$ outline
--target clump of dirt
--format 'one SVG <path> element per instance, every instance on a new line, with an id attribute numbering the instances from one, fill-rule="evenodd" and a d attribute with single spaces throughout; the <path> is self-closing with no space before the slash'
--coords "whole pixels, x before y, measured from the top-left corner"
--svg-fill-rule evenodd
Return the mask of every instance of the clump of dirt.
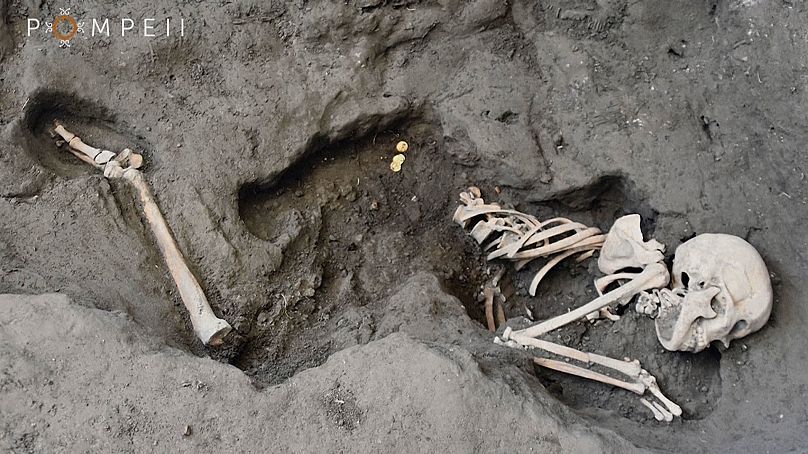
<path id="1" fill-rule="evenodd" d="M 243 345 L 229 361 L 251 375 L 259 385 L 279 383 L 303 369 L 321 364 L 330 354 L 356 343 L 368 342 L 376 329 L 374 323 L 384 312 L 383 301 L 413 274 L 424 271 L 438 275 L 446 287 L 462 300 L 471 314 L 481 321 L 482 313 L 474 297 L 474 290 L 485 277 L 485 266 L 475 245 L 467 241 L 463 232 L 451 220 L 457 194 L 468 185 L 468 175 L 441 148 L 442 137 L 434 125 L 425 121 L 413 120 L 393 128 L 378 131 L 360 139 L 327 145 L 292 167 L 272 186 L 246 185 L 240 192 L 240 214 L 249 231 L 263 240 L 280 247 L 284 256 L 281 269 L 267 280 L 266 289 L 272 296 L 270 305 L 260 311 Z M 401 171 L 393 172 L 390 166 L 398 141 L 406 141 L 409 145 Z M 373 305 L 368 313 L 357 315 L 356 308 Z"/>
<path id="2" fill-rule="evenodd" d="M 327 417 L 337 426 L 345 429 L 351 431 L 357 428 L 361 421 L 362 412 L 358 406 L 354 394 L 348 389 L 341 387 L 339 383 L 336 383 L 333 388 L 322 396 L 321 402 L 325 408 Z"/>

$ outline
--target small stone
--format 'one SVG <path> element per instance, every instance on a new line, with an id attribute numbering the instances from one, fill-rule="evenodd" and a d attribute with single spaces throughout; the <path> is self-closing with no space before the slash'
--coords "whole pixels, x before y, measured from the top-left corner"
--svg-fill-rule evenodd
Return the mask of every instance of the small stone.
<path id="1" fill-rule="evenodd" d="M 183 432 L 183 436 L 189 436 L 192 434 L 192 430 L 190 425 L 186 425 L 184 428 Z"/>
<path id="2" fill-rule="evenodd" d="M 303 290 L 302 295 L 305 297 L 313 297 L 315 294 L 315 290 L 311 288 L 307 288 Z"/>
<path id="3" fill-rule="evenodd" d="M 701 386 L 700 390 L 702 393 L 706 393 L 708 390 L 707 386 Z"/>

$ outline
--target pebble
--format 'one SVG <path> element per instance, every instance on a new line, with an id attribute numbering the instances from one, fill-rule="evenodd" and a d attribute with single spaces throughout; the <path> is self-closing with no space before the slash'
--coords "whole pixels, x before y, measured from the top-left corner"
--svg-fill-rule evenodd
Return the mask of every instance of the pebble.
<path id="1" fill-rule="evenodd" d="M 192 430 L 190 425 L 186 425 L 183 432 L 183 436 L 189 436 L 192 434 Z"/>

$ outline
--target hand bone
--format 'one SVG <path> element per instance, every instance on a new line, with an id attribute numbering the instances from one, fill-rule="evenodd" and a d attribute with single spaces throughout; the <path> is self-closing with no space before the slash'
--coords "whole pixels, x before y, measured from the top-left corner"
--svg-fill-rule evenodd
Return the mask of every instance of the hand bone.
<path id="1" fill-rule="evenodd" d="M 644 291 L 639 293 L 635 307 L 635 311 L 640 314 L 648 316 L 651 318 L 655 318 L 657 314 L 660 303 L 660 299 L 656 291 L 648 292 Z"/>

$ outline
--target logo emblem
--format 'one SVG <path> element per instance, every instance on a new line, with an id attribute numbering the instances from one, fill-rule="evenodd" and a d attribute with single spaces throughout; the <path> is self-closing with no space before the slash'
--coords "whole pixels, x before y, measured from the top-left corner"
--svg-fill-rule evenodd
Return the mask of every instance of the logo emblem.
<path id="1" fill-rule="evenodd" d="M 70 41 L 79 33 L 84 33 L 84 22 L 77 21 L 70 13 L 70 8 L 60 8 L 60 14 L 55 17 L 53 22 L 46 22 L 46 30 L 59 40 L 59 46 L 62 48 L 70 47 Z M 66 23 L 70 30 L 65 31 L 64 28 L 59 28 Z"/>

